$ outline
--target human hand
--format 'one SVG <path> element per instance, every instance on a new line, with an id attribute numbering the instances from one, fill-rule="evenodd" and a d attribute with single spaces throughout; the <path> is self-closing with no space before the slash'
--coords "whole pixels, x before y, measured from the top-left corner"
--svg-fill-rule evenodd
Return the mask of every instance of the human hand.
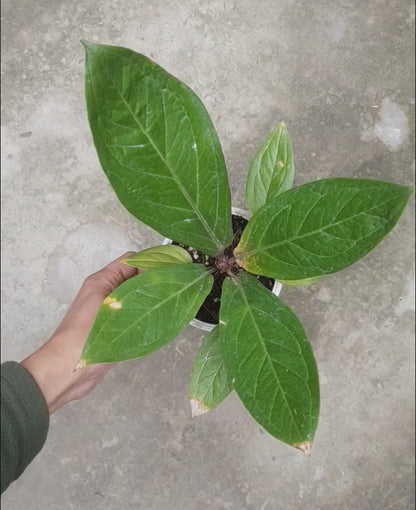
<path id="1" fill-rule="evenodd" d="M 78 370 L 74 370 L 79 360 L 83 347 L 102 301 L 122 283 L 138 273 L 137 269 L 124 265 L 121 261 L 133 253 L 128 252 L 115 260 L 99 271 L 87 277 L 62 321 L 53 335 L 46 343 L 21 363 L 33 376 L 44 396 L 51 414 L 57 409 L 71 401 L 84 397 L 100 382 L 112 365 L 95 365 Z"/>

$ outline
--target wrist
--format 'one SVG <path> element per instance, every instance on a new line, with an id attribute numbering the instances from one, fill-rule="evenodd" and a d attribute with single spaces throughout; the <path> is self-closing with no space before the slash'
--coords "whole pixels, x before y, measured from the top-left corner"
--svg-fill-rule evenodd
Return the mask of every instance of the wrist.
<path id="1" fill-rule="evenodd" d="M 51 339 L 39 349 L 20 363 L 32 376 L 36 382 L 46 401 L 50 415 L 60 407 L 66 403 L 65 398 L 74 382 L 76 375 L 73 371 L 76 362 L 70 357 L 63 356 L 62 354 L 56 353 Z"/>
<path id="2" fill-rule="evenodd" d="M 66 329 L 56 334 L 45 344 L 21 363 L 30 373 L 38 385 L 46 401 L 50 415 L 65 404 L 83 397 L 89 393 L 102 379 L 112 365 L 106 364 L 90 366 L 79 370 L 74 370 L 79 361 L 81 350 L 79 343 L 73 340 L 78 336 L 76 332 Z"/>

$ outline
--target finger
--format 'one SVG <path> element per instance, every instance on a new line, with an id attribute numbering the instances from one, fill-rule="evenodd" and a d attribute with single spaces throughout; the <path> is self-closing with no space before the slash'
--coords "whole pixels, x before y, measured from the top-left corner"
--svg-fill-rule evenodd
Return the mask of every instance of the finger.
<path id="1" fill-rule="evenodd" d="M 87 280 L 90 288 L 92 286 L 94 291 L 101 295 L 103 299 L 125 281 L 140 273 L 137 269 L 123 263 L 123 261 L 134 253 L 130 251 L 122 255 L 97 272 L 89 276 Z"/>
<path id="2" fill-rule="evenodd" d="M 98 272 L 92 274 L 85 280 L 61 323 L 58 329 L 76 326 L 81 329 L 89 329 L 93 322 L 95 316 L 103 300 L 125 281 L 139 273 L 138 269 L 123 264 L 122 261 L 135 252 L 127 252 L 113 261 Z"/>

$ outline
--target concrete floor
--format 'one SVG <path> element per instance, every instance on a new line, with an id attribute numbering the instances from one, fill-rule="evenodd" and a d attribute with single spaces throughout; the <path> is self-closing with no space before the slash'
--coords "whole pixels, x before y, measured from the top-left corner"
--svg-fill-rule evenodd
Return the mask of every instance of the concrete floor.
<path id="1" fill-rule="evenodd" d="M 2 258 L 2 360 L 21 359 L 46 340 L 58 324 L 84 277 L 128 249 L 138 250 L 160 242 L 160 236 L 132 218 L 118 202 L 101 170 L 89 134 L 83 92 L 83 51 L 79 39 L 126 46 L 150 56 L 200 94 L 217 127 L 228 163 L 234 206 L 244 206 L 244 184 L 249 161 L 264 136 L 281 120 L 285 120 L 292 136 L 296 165 L 296 185 L 327 176 L 366 177 L 412 185 L 414 171 L 413 2 L 409 0 L 342 0 L 335 2 L 296 0 L 207 0 L 124 1 L 2 0 L 2 134 L 3 245 Z M 193 360 L 203 335 L 191 326 L 172 344 L 143 360 L 116 367 L 91 395 L 58 411 L 52 418 L 47 444 L 29 468 L 2 496 L 3 510 L 102 509 L 203 510 L 401 510 L 413 508 L 414 495 L 414 271 L 412 201 L 396 228 L 374 252 L 352 267 L 313 286 L 301 289 L 285 289 L 281 295 L 302 321 L 314 349 L 320 371 L 322 411 L 312 457 L 308 459 L 260 430 L 233 394 L 213 413 L 191 420 L 188 402 L 188 382 Z"/>

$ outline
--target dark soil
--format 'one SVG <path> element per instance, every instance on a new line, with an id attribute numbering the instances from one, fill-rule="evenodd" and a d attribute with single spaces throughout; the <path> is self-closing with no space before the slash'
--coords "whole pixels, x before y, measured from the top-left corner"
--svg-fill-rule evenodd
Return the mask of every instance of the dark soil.
<path id="1" fill-rule="evenodd" d="M 224 250 L 224 255 L 216 258 L 206 255 L 194 249 L 175 242 L 173 244 L 181 246 L 190 253 L 194 263 L 204 264 L 208 268 L 216 268 L 217 270 L 213 273 L 214 281 L 212 289 L 210 293 L 206 298 L 196 315 L 198 320 L 212 324 L 218 324 L 221 299 L 221 292 L 224 279 L 229 277 L 227 271 L 236 274 L 244 270 L 235 263 L 228 262 L 233 256 L 233 250 L 238 244 L 244 229 L 248 222 L 243 217 L 232 215 L 232 224 L 234 236 L 232 244 Z M 274 284 L 274 280 L 263 276 L 254 276 L 267 288 L 271 290 Z"/>

